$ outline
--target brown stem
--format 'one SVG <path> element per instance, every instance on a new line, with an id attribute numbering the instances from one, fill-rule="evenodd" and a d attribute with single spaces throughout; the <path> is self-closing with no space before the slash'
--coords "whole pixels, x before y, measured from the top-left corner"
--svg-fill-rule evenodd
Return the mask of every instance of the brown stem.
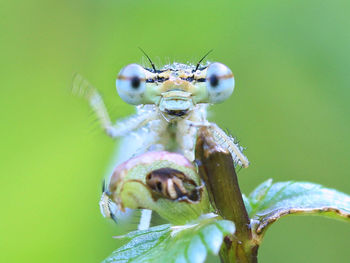
<path id="1" fill-rule="evenodd" d="M 231 220 L 235 223 L 236 229 L 234 236 L 229 236 L 225 237 L 224 244 L 225 244 L 220 252 L 220 257 L 222 262 L 229 262 L 252 263 L 257 262 L 257 246 L 252 243 L 252 233 L 250 227 L 250 221 L 246 210 L 244 204 L 238 182 L 231 154 L 228 150 L 215 143 L 207 129 L 204 127 L 198 130 L 198 137 L 196 145 L 196 160 L 200 176 L 204 182 L 207 188 L 211 203 L 220 215 L 225 219 Z"/>

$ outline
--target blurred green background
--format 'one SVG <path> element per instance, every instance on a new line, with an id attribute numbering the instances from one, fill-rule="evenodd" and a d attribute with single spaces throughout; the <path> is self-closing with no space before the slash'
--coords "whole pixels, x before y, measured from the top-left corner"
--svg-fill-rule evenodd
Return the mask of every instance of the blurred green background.
<path id="1" fill-rule="evenodd" d="M 114 224 L 102 218 L 98 206 L 102 178 L 110 159 L 115 144 L 92 121 L 91 112 L 86 102 L 71 95 L 70 84 L 74 72 L 79 72 L 101 91 L 115 118 L 125 117 L 133 112 L 133 107 L 124 104 L 116 93 L 114 83 L 117 72 L 128 63 L 141 62 L 143 57 L 137 47 L 141 45 L 157 63 L 197 61 L 209 49 L 214 49 L 208 60 L 223 62 L 231 68 L 236 78 L 236 90 L 227 102 L 213 107 L 210 119 L 231 130 L 247 148 L 246 152 L 252 166 L 240 172 L 239 177 L 243 192 L 248 193 L 258 184 L 268 178 L 273 178 L 277 181 L 295 180 L 312 181 L 350 194 L 349 160 L 350 148 L 350 49 L 350 2 L 345 0 L 247 1 L 184 1 L 125 1 L 115 0 L 85 1 L 14 1 L 1 2 L 1 45 L 1 160 L 0 194 L 1 198 L 0 233 L 0 262 L 99 262 L 117 247 L 117 241 L 111 238 L 118 230 Z M 345 262 L 349 260 L 350 226 L 344 223 L 316 217 L 286 217 L 271 227 L 259 252 L 260 262 Z"/>

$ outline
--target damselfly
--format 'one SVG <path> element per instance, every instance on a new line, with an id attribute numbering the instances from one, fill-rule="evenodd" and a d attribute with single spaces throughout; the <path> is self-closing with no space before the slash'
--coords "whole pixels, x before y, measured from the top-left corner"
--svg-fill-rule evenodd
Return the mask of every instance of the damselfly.
<path id="1" fill-rule="evenodd" d="M 145 54 L 151 64 L 151 69 L 137 64 L 130 64 L 123 68 L 119 73 L 116 80 L 117 93 L 125 102 L 136 106 L 136 114 L 113 124 L 101 96 L 95 88 L 79 75 L 75 77 L 73 86 L 75 92 L 85 97 L 89 102 L 107 134 L 113 138 L 123 137 L 124 141 L 120 147 L 123 152 L 121 162 L 148 151 L 166 151 L 182 153 L 189 161 L 194 161 L 194 151 L 197 129 L 205 126 L 215 139 L 216 143 L 229 150 L 236 165 L 248 168 L 249 162 L 242 152 L 243 148 L 239 145 L 232 136 L 227 134 L 214 123 L 208 122 L 207 117 L 207 106 L 222 102 L 231 95 L 234 89 L 234 76 L 228 67 L 218 62 L 201 64 L 205 56 L 196 64 L 187 64 L 173 63 L 157 69 L 149 57 Z M 102 206 L 104 215 L 112 216 L 110 201 L 106 199 Z"/>

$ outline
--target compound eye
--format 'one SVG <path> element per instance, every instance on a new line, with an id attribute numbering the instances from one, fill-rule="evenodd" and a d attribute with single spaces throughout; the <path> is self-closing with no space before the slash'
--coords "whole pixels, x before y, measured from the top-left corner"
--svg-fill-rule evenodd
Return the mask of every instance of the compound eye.
<path id="1" fill-rule="evenodd" d="M 145 90 L 145 73 L 143 67 L 137 64 L 130 64 L 123 68 L 119 73 L 116 82 L 117 91 L 120 97 L 126 102 L 130 104 L 137 105 L 143 103 L 143 98 Z"/>
<path id="2" fill-rule="evenodd" d="M 234 89 L 234 79 L 233 75 L 231 71 L 228 67 L 220 63 L 216 62 L 209 65 L 207 70 L 206 77 L 206 81 L 209 98 L 209 103 L 218 103 L 223 101 L 227 99 L 232 93 Z"/>

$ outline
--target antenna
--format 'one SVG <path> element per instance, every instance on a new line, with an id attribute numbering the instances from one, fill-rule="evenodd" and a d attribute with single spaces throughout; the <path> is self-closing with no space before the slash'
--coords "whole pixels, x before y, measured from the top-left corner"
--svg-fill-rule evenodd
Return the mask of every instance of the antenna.
<path id="1" fill-rule="evenodd" d="M 142 53 L 146 56 L 150 63 L 154 71 L 155 74 L 157 70 L 156 69 L 154 64 L 150 58 L 146 53 L 141 47 L 138 47 Z"/>
<path id="2" fill-rule="evenodd" d="M 197 71 L 199 67 L 201 62 L 213 51 L 213 49 L 209 51 L 199 60 L 199 61 L 196 66 L 195 70 L 193 71 Z"/>

